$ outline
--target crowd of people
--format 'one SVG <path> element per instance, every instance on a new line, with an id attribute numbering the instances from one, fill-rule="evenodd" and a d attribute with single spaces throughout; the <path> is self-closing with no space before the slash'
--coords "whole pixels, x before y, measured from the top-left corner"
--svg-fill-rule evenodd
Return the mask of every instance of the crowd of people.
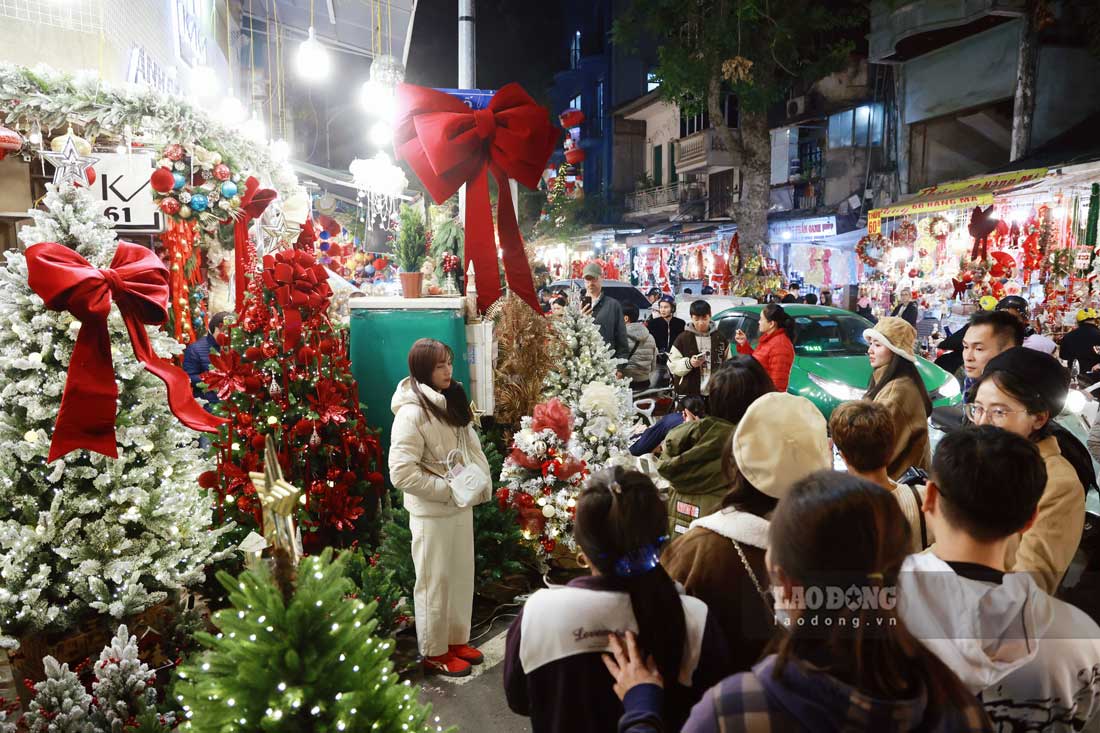
<path id="1" fill-rule="evenodd" d="M 863 398 L 842 403 L 826 418 L 811 401 L 785 391 L 793 359 L 794 323 L 781 304 L 768 304 L 761 317 L 761 338 L 754 348 L 740 332 L 730 344 L 714 329 L 706 301 L 692 303 L 687 325 L 661 300 L 657 317 L 641 324 L 637 310 L 609 303 L 601 311 L 611 339 L 624 327 L 623 374 L 636 383 L 638 364 L 665 364 L 680 396 L 679 408 L 650 427 L 632 448 L 634 455 L 655 454 L 656 471 L 671 487 L 661 493 L 648 473 L 617 466 L 590 475 L 576 505 L 574 537 L 584 575 L 532 594 L 508 631 L 503 673 L 507 704 L 540 731 L 655 733 L 662 731 L 928 731 L 1089 730 L 1100 728 L 1100 629 L 1092 617 L 1057 597 L 1083 535 L 1086 487 L 1096 484 L 1091 461 L 1076 439 L 1055 423 L 1070 389 L 1071 373 L 1049 353 L 1025 347 L 1023 321 L 1005 309 L 976 313 L 962 337 L 963 421 L 932 449 L 928 428 L 932 402 L 915 366 L 916 330 L 904 315 L 885 316 L 864 332 L 872 375 Z M 390 470 L 412 516 L 418 642 L 430 671 L 464 675 L 482 656 L 468 644 L 473 552 L 470 507 L 456 507 L 446 477 L 454 455 L 479 466 L 485 459 L 470 431 L 466 396 L 450 376 L 451 352 L 439 342 L 419 342 L 410 355 L 410 376 L 397 390 Z M 590 288 L 589 311 L 611 300 Z M 834 449 L 847 470 L 834 471 Z"/>

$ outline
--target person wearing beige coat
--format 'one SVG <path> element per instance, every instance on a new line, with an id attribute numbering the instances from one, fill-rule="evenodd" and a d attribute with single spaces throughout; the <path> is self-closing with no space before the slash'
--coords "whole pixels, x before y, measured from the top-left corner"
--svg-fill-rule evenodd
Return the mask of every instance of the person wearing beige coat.
<path id="1" fill-rule="evenodd" d="M 394 416 L 388 460 L 391 482 L 403 495 L 404 507 L 409 511 L 413 561 L 415 570 L 414 607 L 418 645 L 426 672 L 460 677 L 470 674 L 470 665 L 482 662 L 482 654 L 469 646 L 474 588 L 474 543 L 472 506 L 458 507 L 445 477 L 455 464 L 479 466 L 488 476 L 490 468 L 473 426 L 470 407 L 461 384 L 452 379 L 452 351 L 441 342 L 424 338 L 415 343 L 409 355 L 410 375 L 399 383 L 390 404 Z M 476 504 L 491 500 L 490 486 Z"/>
<path id="2" fill-rule="evenodd" d="M 916 338 L 915 329 L 905 320 L 895 317 L 884 317 L 878 321 L 874 328 L 864 330 L 864 336 L 869 345 L 868 353 L 873 372 L 865 398 L 885 406 L 889 410 L 894 430 L 894 446 L 887 469 L 891 479 L 897 479 L 911 467 L 927 470 L 931 464 L 927 419 L 932 409 L 930 398 L 915 365 L 914 347 Z"/>
<path id="3" fill-rule="evenodd" d="M 1036 518 L 1030 529 L 1010 539 L 1006 552 L 1006 569 L 1029 572 L 1039 586 L 1049 593 L 1055 593 L 1078 548 L 1083 533 L 1085 513 L 1085 491 L 1075 469 L 1061 452 L 1057 437 L 1052 434 L 1051 421 L 1062 409 L 1069 388 L 1069 373 L 1055 358 L 1023 346 L 1007 350 L 991 360 L 976 385 L 974 402 L 966 407 L 974 424 L 989 424 L 1030 439 L 1039 450 L 1046 467 L 1047 483 L 1038 505 Z"/>

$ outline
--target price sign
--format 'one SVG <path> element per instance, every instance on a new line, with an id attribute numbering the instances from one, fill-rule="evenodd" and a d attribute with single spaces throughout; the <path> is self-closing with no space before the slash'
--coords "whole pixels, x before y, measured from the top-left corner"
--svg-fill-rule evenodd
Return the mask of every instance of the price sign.
<path id="1" fill-rule="evenodd" d="M 113 227 L 117 232 L 156 233 L 163 230 L 163 219 L 153 200 L 150 177 L 156 163 L 151 155 L 136 153 L 126 154 L 99 154 L 100 160 L 95 166 L 97 176 L 95 191 L 101 201 L 102 214 L 113 223 Z"/>

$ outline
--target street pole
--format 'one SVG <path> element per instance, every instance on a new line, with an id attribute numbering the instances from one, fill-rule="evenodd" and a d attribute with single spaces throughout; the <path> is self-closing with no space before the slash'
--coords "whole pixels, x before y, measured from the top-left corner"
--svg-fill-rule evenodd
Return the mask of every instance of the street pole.
<path id="1" fill-rule="evenodd" d="M 476 89 L 476 27 L 475 0 L 458 0 L 458 88 L 463 89 Z"/>

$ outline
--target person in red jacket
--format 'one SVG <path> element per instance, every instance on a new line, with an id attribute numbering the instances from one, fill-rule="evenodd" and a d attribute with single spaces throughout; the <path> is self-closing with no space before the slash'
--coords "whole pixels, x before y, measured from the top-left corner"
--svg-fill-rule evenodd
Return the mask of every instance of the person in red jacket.
<path id="1" fill-rule="evenodd" d="M 751 355 L 758 360 L 770 376 L 778 391 L 785 392 L 788 387 L 790 374 L 795 354 L 793 343 L 795 327 L 794 319 L 778 304 L 772 303 L 764 307 L 759 318 L 760 339 L 755 351 L 749 343 L 745 332 L 738 329 L 735 335 L 738 353 Z"/>

